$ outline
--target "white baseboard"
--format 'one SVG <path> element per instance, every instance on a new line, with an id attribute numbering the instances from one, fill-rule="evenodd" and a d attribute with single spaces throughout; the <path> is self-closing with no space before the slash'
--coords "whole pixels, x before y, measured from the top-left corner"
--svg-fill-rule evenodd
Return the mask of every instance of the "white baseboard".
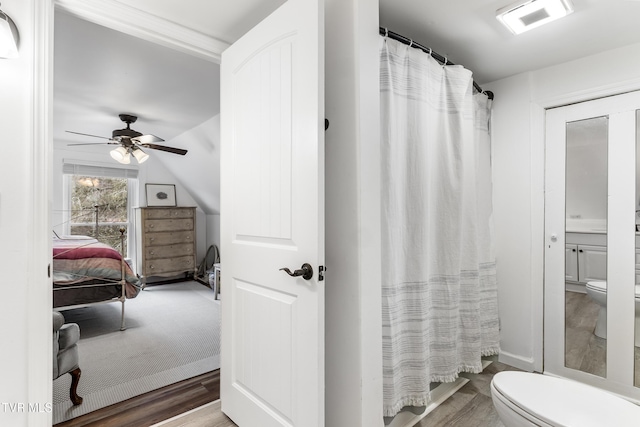
<path id="1" fill-rule="evenodd" d="M 510 353 L 500 350 L 498 361 L 516 368 L 526 371 L 531 372 L 535 371 L 535 361 L 531 358 L 527 358 Z"/>

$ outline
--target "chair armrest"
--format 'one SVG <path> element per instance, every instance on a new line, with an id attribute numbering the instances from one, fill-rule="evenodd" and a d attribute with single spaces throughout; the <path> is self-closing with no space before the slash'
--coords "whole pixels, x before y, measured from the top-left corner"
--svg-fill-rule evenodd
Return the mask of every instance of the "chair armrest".
<path id="1" fill-rule="evenodd" d="M 53 332 L 57 331 L 61 328 L 65 321 L 64 317 L 61 313 L 54 311 L 53 312 Z"/>
<path id="2" fill-rule="evenodd" d="M 59 339 L 58 339 L 60 351 L 71 347 L 77 343 L 80 337 L 80 330 L 78 325 L 74 323 L 70 323 L 62 326 L 59 332 Z"/>

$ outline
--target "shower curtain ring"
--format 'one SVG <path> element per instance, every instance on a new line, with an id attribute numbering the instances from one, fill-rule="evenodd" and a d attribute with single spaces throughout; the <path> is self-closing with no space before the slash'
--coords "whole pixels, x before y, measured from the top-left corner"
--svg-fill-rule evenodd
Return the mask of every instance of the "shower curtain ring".
<path id="1" fill-rule="evenodd" d="M 410 41 L 409 47 L 412 47 L 413 43 L 413 41 L 411 38 Z"/>
<path id="2" fill-rule="evenodd" d="M 448 60 L 447 56 L 445 56 L 443 64 L 443 67 L 447 65 Z"/>
<path id="3" fill-rule="evenodd" d="M 388 37 L 388 28 L 385 27 L 385 37 Z"/>

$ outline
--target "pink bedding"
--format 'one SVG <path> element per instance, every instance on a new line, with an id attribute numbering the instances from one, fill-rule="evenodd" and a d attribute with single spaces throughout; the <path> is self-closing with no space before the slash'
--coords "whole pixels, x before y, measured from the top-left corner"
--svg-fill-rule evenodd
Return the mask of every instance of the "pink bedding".
<path id="1" fill-rule="evenodd" d="M 94 239 L 81 236 L 73 236 L 69 238 L 53 238 L 53 272 L 54 296 L 54 306 L 58 307 L 106 300 L 119 297 L 122 291 L 119 282 L 122 276 L 121 254 L 113 248 Z M 129 266 L 125 262 L 125 277 L 126 281 L 125 294 L 127 298 L 135 298 L 141 289 L 141 282 Z M 102 283 L 113 286 L 107 286 L 64 289 L 67 287 L 88 284 L 101 284 Z"/>

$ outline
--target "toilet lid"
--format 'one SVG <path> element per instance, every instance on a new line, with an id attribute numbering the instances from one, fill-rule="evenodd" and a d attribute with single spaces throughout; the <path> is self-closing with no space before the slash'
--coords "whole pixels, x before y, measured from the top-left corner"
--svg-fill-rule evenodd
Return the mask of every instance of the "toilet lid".
<path id="1" fill-rule="evenodd" d="M 607 282 L 605 281 L 589 281 L 591 282 L 587 282 L 586 287 L 591 288 L 598 291 L 605 292 L 606 292 L 607 288 Z M 635 285 L 635 293 L 636 297 L 640 297 L 640 285 L 636 284 L 638 285 Z"/>
<path id="2" fill-rule="evenodd" d="M 603 390 L 570 380 L 538 374 L 523 372 L 506 371 L 496 374 L 492 381 L 495 390 L 519 408 L 537 418 L 555 426 L 573 426 L 590 427 L 613 426 L 621 427 L 626 426 L 637 426 L 640 419 L 640 407 L 634 404 Z"/>
<path id="3" fill-rule="evenodd" d="M 604 292 L 606 292 L 607 288 L 607 282 L 605 281 L 589 281 L 591 282 L 587 282 L 586 287 L 590 288 Z"/>

